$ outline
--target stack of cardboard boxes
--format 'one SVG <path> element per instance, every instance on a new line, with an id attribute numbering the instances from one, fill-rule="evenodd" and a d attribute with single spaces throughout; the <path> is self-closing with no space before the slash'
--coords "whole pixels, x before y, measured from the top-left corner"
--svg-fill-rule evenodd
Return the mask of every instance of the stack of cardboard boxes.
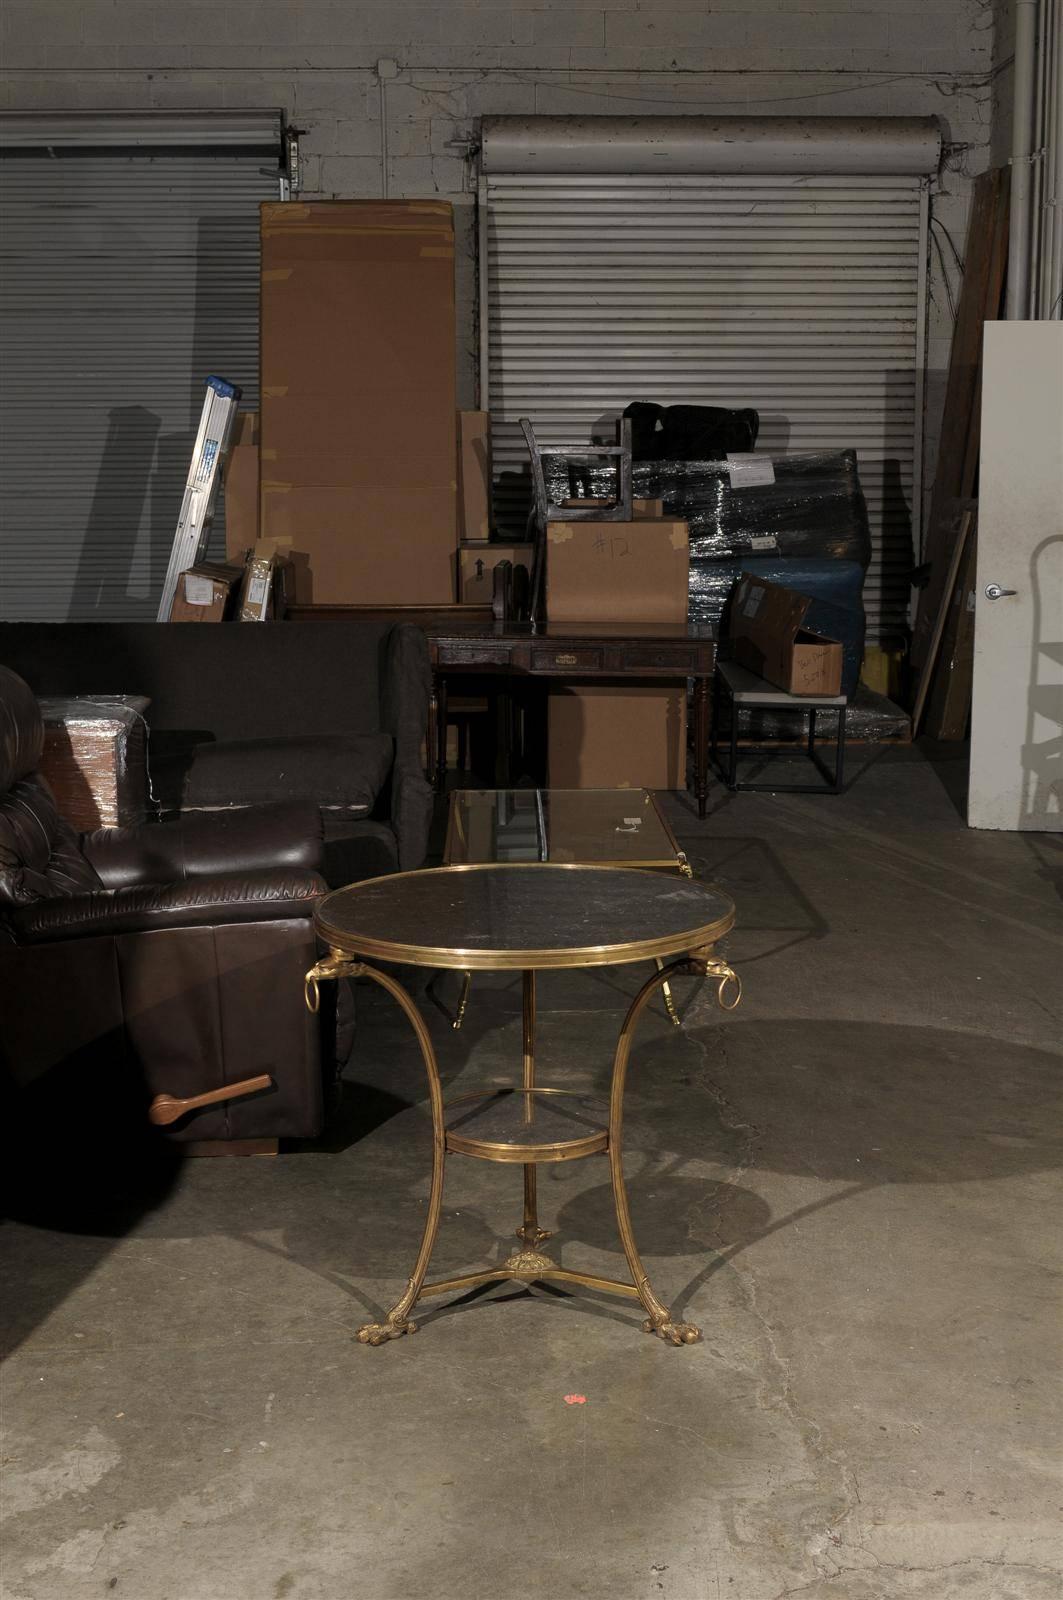
<path id="1" fill-rule="evenodd" d="M 325 201 L 261 206 L 261 412 L 242 414 L 230 448 L 224 484 L 227 565 L 204 566 L 184 575 L 174 620 L 257 620 L 280 614 L 278 594 L 299 604 L 378 605 L 490 604 L 499 561 L 531 567 L 532 545 L 491 541 L 490 416 L 455 410 L 454 232 L 451 206 L 437 201 Z M 619 627 L 687 621 L 687 525 L 662 517 L 660 503 L 644 502 L 631 523 L 577 522 L 552 525 L 548 557 L 547 613 L 551 623 L 606 623 Z M 556 785 L 681 786 L 685 777 L 685 693 L 683 688 L 594 685 L 559 690 L 550 696 L 550 781 Z"/>
<path id="2" fill-rule="evenodd" d="M 636 504 L 631 522 L 584 520 L 549 524 L 547 542 L 547 615 L 550 623 L 611 625 L 637 633 L 640 627 L 657 625 L 686 626 L 689 572 L 689 537 L 686 523 L 663 517 L 658 503 Z M 549 696 L 548 765 L 550 784 L 555 787 L 613 787 L 680 788 L 685 786 L 686 724 L 686 685 L 624 683 L 558 685 Z"/>

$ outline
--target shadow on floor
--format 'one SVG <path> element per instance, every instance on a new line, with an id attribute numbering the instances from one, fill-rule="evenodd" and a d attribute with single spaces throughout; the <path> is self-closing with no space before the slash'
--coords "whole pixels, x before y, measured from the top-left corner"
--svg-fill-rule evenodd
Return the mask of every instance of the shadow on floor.
<path id="1" fill-rule="evenodd" d="M 966 826 L 969 777 L 969 745 L 967 741 L 947 742 L 922 738 L 917 741 L 916 748 L 927 766 L 932 770 L 960 819 Z"/>
<path id="2" fill-rule="evenodd" d="M 685 1289 L 659 1285 L 681 1310 L 728 1258 L 811 1213 L 890 1184 L 933 1188 L 1002 1179 L 1063 1166 L 1063 1139 L 1056 1111 L 1058 1055 L 1012 1039 L 927 1025 L 861 1020 L 719 1018 L 687 979 L 687 1026 L 675 1030 L 663 1015 L 647 1016 L 635 1044 L 625 1112 L 625 1160 L 636 1239 L 646 1259 L 705 1258 Z M 325 1279 L 369 1313 L 359 1279 L 394 1279 L 397 1294 L 412 1266 L 424 1221 L 431 1154 L 425 1076 L 417 1045 L 401 1014 L 385 998 L 363 1008 L 343 1106 L 327 1136 L 273 1161 L 181 1162 L 180 1152 L 130 1127 L 127 1138 L 49 1143 L 46 1104 L 35 1139 L 7 1136 L 9 1214 L 14 1220 L 6 1256 L 9 1345 L 22 1339 L 91 1273 L 121 1237 L 169 1238 L 227 1234 Z M 541 1080 L 600 1092 L 608 1085 L 613 1047 L 626 996 L 639 985 L 641 968 L 558 976 L 541 994 Z M 513 1171 L 455 1158 L 464 1169 L 459 1210 L 448 1194 L 432 1273 L 445 1276 L 498 1260 L 520 1216 Z M 431 1023 L 445 1082 L 515 1079 L 519 1074 L 519 979 L 484 979 L 458 1035 L 437 1011 Z M 566 1266 L 579 1268 L 581 1247 L 616 1254 L 611 1270 L 622 1271 L 610 1193 L 601 1165 L 571 1162 L 545 1168 L 540 1185 L 543 1225 L 559 1229 L 555 1246 Z M 757 1173 L 791 1175 L 814 1184 L 808 1205 L 774 1216 L 758 1191 Z M 585 1296 L 586 1311 L 631 1320 L 634 1308 Z"/>
<path id="3" fill-rule="evenodd" d="M 689 1034 L 660 1029 L 639 1046 L 632 1061 L 625 1125 L 625 1166 L 635 1235 L 656 1287 L 681 1316 L 712 1276 L 741 1251 L 813 1214 L 888 1185 L 949 1186 L 1004 1179 L 1063 1166 L 1063 1140 L 1053 1108 L 1058 1082 L 1058 1057 L 1027 1045 L 929 1027 L 789 1019 L 696 1029 Z M 396 1297 L 404 1284 L 421 1238 L 428 1167 L 427 1117 L 420 1106 L 412 1117 L 393 1121 L 370 1172 L 359 1179 L 355 1151 L 340 1179 L 350 1188 L 349 1217 L 359 1217 L 340 1252 L 315 1217 L 309 1229 L 285 1211 L 278 1193 L 271 1222 L 283 1232 L 282 1257 L 329 1279 L 375 1320 L 386 1309 L 365 1298 L 356 1279 L 394 1275 Z M 612 1270 L 624 1277 L 611 1190 L 598 1164 L 566 1163 L 540 1169 L 541 1221 L 556 1232 L 548 1251 L 568 1268 L 581 1268 L 581 1247 L 617 1254 Z M 516 1226 L 520 1197 L 501 1168 L 478 1206 L 463 1202 L 459 1216 L 450 1211 L 445 1190 L 443 1224 L 428 1278 L 497 1264 L 512 1248 L 509 1234 L 495 1231 L 495 1193 L 508 1196 Z M 784 1173 L 838 1187 L 777 1216 L 757 1191 L 757 1173 Z M 580 1311 L 632 1323 L 642 1315 L 632 1304 L 578 1292 Z M 420 1323 L 469 1312 L 493 1287 L 422 1307 Z M 703 1255 L 704 1263 L 683 1288 L 672 1282 L 666 1258 Z M 713 1069 L 713 1051 L 726 1051 L 723 1089 Z M 740 1114 L 725 1096 L 741 1100 Z"/>

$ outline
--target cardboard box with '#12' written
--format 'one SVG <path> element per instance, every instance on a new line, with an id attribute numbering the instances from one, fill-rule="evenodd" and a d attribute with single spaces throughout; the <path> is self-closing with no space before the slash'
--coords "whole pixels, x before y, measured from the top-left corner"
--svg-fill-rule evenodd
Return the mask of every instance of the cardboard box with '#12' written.
<path id="1" fill-rule="evenodd" d="M 641 626 L 686 627 L 690 547 L 686 522 L 667 519 L 641 518 L 629 522 L 601 521 L 554 522 L 547 526 L 547 615 L 550 622 L 628 625 L 635 634 Z M 549 696 L 548 755 L 550 782 L 554 787 L 618 787 L 674 789 L 685 785 L 686 731 L 686 684 L 616 682 L 553 685 Z"/>
<path id="2" fill-rule="evenodd" d="M 550 623 L 583 622 L 686 623 L 689 582 L 689 534 L 685 521 L 643 518 L 628 522 L 606 521 L 558 521 L 547 524 L 547 617 Z"/>

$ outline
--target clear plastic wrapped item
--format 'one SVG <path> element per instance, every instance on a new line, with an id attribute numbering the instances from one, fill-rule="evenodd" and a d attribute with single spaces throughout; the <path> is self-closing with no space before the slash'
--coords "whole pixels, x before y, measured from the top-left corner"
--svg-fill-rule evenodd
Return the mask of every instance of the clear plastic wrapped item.
<path id="1" fill-rule="evenodd" d="M 150 702 L 143 696 L 100 696 L 66 698 L 44 697 L 39 702 L 45 727 L 45 741 L 40 770 L 52 789 L 61 815 L 81 832 L 103 826 L 128 826 L 145 820 L 148 805 L 147 736 L 145 713 Z"/>
<path id="2" fill-rule="evenodd" d="M 815 557 L 870 564 L 871 544 L 867 510 L 859 479 L 855 450 L 771 456 L 775 482 L 747 487 L 733 487 L 727 461 L 636 461 L 633 466 L 633 492 L 636 497 L 663 500 L 664 514 L 688 521 L 692 559 L 724 559 L 756 554 L 806 558 Z M 552 499 L 611 494 L 610 469 L 546 457 L 547 488 Z"/>

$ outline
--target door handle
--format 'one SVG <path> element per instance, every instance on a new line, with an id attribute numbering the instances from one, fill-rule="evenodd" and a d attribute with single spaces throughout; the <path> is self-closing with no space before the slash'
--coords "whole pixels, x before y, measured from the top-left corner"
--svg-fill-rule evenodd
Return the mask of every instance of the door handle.
<path id="1" fill-rule="evenodd" d="M 1005 588 L 995 583 L 991 583 L 986 586 L 984 592 L 987 599 L 994 600 L 1004 597 L 1016 595 L 1017 591 L 1013 589 Z"/>

